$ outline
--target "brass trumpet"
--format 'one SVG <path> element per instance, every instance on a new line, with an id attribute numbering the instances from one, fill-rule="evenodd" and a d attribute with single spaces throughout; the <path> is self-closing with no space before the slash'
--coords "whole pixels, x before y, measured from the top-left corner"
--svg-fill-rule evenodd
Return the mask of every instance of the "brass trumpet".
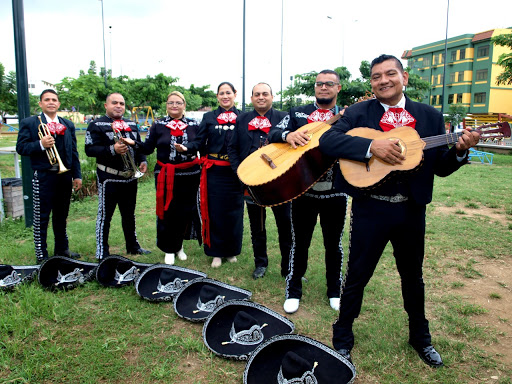
<path id="1" fill-rule="evenodd" d="M 58 174 L 60 174 L 69 171 L 64 165 L 60 157 L 57 149 L 54 144 L 50 148 L 46 148 L 46 153 L 49 161 L 52 166 L 58 166 Z M 38 135 L 41 140 L 43 137 L 51 135 L 51 133 L 47 125 L 42 122 L 41 116 L 38 116 L 40 123 L 38 127 Z"/>
<path id="2" fill-rule="evenodd" d="M 126 153 L 121 155 L 125 169 L 130 169 L 133 173 L 133 177 L 135 178 L 139 178 L 143 176 L 144 174 L 140 171 L 136 165 L 133 157 L 129 149 Z M 119 141 L 123 142 L 123 137 L 120 131 L 114 130 L 114 140 L 116 144 Z"/>

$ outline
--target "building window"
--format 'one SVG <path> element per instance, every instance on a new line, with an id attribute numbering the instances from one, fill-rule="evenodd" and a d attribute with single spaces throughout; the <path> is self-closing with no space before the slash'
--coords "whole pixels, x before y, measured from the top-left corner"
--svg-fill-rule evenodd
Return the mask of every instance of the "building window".
<path id="1" fill-rule="evenodd" d="M 454 83 L 455 81 L 455 77 L 456 73 L 454 72 L 449 74 L 451 75 L 450 76 L 449 83 Z"/>
<path id="2" fill-rule="evenodd" d="M 477 57 L 485 57 L 489 56 L 489 45 L 485 45 L 478 48 L 477 53 Z"/>
<path id="3" fill-rule="evenodd" d="M 463 82 L 464 80 L 464 71 L 460 71 L 459 73 L 458 71 L 458 82 Z"/>
<path id="4" fill-rule="evenodd" d="M 439 78 L 439 84 L 443 84 L 444 83 L 444 79 L 443 75 L 440 75 Z"/>
<path id="5" fill-rule="evenodd" d="M 477 104 L 485 103 L 486 101 L 486 93 L 484 92 L 480 92 L 482 93 L 475 93 L 474 96 L 474 103 Z"/>
<path id="6" fill-rule="evenodd" d="M 477 70 L 476 73 L 476 81 L 483 81 L 488 79 L 488 69 L 483 69 L 481 70 Z"/>
<path id="7" fill-rule="evenodd" d="M 448 97 L 448 104 L 453 104 L 454 100 L 454 95 L 456 94 L 449 94 Z"/>
<path id="8" fill-rule="evenodd" d="M 423 59 L 422 63 L 423 67 L 429 67 L 431 62 L 430 57 L 423 57 Z"/>
<path id="9" fill-rule="evenodd" d="M 455 102 L 459 103 L 462 103 L 462 94 L 457 94 L 457 101 Z"/>
<path id="10" fill-rule="evenodd" d="M 464 60 L 465 58 L 465 49 L 460 49 L 459 52 L 459 60 Z"/>
<path id="11" fill-rule="evenodd" d="M 439 64 L 441 64 L 445 62 L 445 55 L 444 53 L 442 54 L 441 55 Z"/>
<path id="12" fill-rule="evenodd" d="M 452 62 L 456 61 L 457 51 L 452 51 L 451 54 L 450 61 Z"/>
<path id="13" fill-rule="evenodd" d="M 434 53 L 432 60 L 432 65 L 436 65 L 436 56 Z"/>

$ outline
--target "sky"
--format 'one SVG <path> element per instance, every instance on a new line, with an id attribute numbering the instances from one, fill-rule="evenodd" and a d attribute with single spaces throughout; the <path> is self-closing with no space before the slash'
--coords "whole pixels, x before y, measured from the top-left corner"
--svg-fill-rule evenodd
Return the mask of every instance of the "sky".
<path id="1" fill-rule="evenodd" d="M 221 81 L 231 81 L 238 90 L 237 102 L 241 102 L 243 81 L 243 0 L 102 0 L 23 0 L 28 82 L 43 80 L 55 84 L 65 77 L 78 77 L 80 70 L 87 70 L 91 59 L 95 61 L 98 69 L 106 64 L 115 77 L 122 75 L 138 78 L 160 73 L 179 78 L 177 84 L 187 87 L 209 85 L 214 92 Z M 252 86 L 259 82 L 268 82 L 276 93 L 290 84 L 290 76 L 346 65 L 353 79 L 360 77 L 359 66 L 362 60 L 369 61 L 383 53 L 401 56 L 404 50 L 445 39 L 448 0 L 413 1 L 354 0 L 246 0 L 246 15 L 245 96 L 248 103 Z M 512 27 L 512 2 L 508 0 L 449 0 L 448 37 L 481 32 L 491 29 Z M 15 71 L 14 33 L 12 7 L 12 0 L 1 0 L 0 5 L 0 61 L 8 71 Z M 103 43 L 103 24 L 106 43 Z M 104 21 L 102 25 L 102 4 Z"/>

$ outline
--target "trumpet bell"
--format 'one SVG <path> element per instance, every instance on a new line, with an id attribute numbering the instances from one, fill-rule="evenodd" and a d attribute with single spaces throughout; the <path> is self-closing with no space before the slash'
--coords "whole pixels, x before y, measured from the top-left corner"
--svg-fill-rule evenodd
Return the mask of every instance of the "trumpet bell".
<path id="1" fill-rule="evenodd" d="M 138 169 L 134 174 L 134 176 L 133 177 L 138 179 L 139 178 L 140 178 L 145 174 L 140 171 Z"/>

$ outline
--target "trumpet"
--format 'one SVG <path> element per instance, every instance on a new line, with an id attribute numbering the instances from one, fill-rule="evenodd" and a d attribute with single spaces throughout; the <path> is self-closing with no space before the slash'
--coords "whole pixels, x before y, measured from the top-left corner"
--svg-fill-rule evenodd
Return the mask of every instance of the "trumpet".
<path id="1" fill-rule="evenodd" d="M 60 174 L 69 171 L 64 165 L 59 155 L 57 148 L 56 148 L 55 144 L 45 150 L 49 161 L 52 167 L 58 167 L 58 174 Z M 42 122 L 41 116 L 38 116 L 40 123 L 38 127 L 38 135 L 41 140 L 43 137 L 51 135 L 51 132 L 46 124 Z"/>
<path id="2" fill-rule="evenodd" d="M 133 157 L 129 149 L 126 153 L 121 155 L 125 169 L 127 169 L 133 172 L 133 177 L 135 178 L 139 178 L 143 176 L 144 174 L 140 171 L 136 165 Z M 123 142 L 123 137 L 120 131 L 116 130 L 112 130 L 114 131 L 114 142 L 116 143 L 119 141 Z"/>

